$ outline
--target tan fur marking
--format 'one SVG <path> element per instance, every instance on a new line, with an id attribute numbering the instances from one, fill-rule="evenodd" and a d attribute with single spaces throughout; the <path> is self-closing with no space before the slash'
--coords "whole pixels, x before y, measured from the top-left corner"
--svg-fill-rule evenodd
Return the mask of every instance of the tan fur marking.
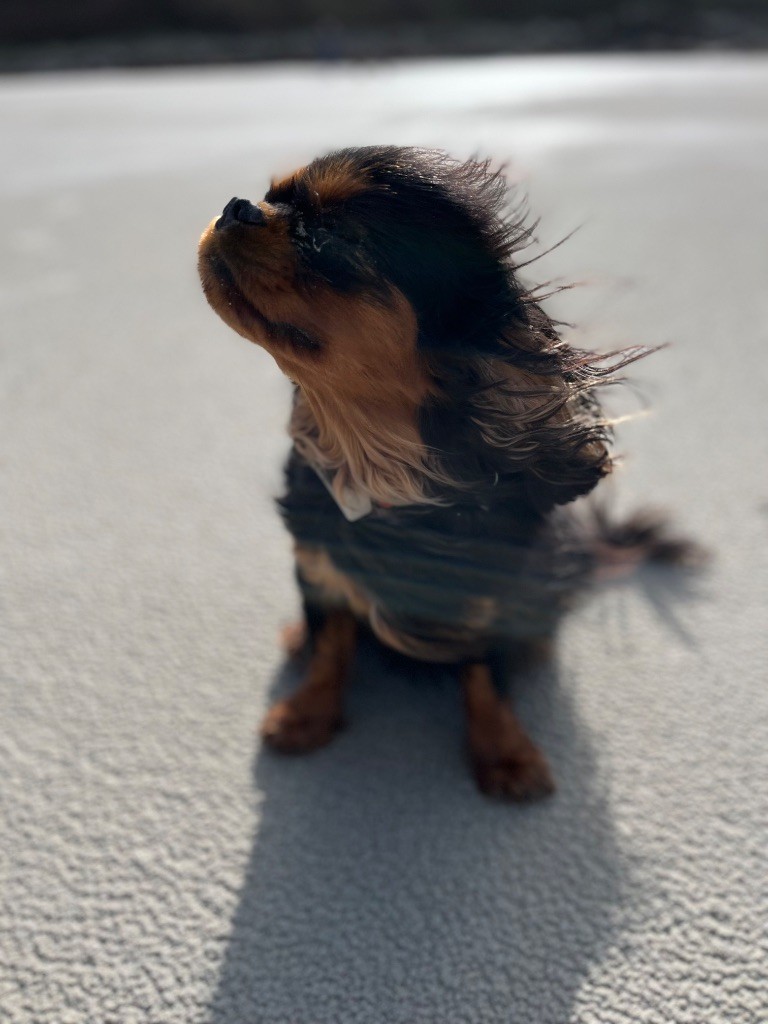
<path id="1" fill-rule="evenodd" d="M 455 662 L 465 655 L 467 644 L 466 636 L 460 628 L 435 628 L 436 633 L 442 632 L 448 635 L 431 637 L 420 637 L 392 625 L 378 606 L 373 606 L 370 615 L 370 626 L 375 635 L 383 644 L 408 657 L 429 662 L 450 664 Z M 481 641 L 481 647 L 486 645 Z"/>
<path id="2" fill-rule="evenodd" d="M 489 640 L 498 610 L 494 598 L 470 598 L 461 621 L 447 622 L 435 622 L 418 624 L 406 620 L 401 629 L 396 620 L 392 621 L 386 609 L 374 604 L 370 613 L 370 625 L 376 636 L 386 645 L 410 657 L 431 662 L 454 663 L 469 657 L 482 657 L 488 650 Z"/>
<path id="3" fill-rule="evenodd" d="M 352 579 L 346 576 L 335 567 L 325 550 L 297 544 L 295 548 L 295 558 L 302 575 L 306 581 L 321 590 L 330 606 L 349 607 L 355 615 L 367 621 L 371 606 L 370 600 Z"/>
<path id="4" fill-rule="evenodd" d="M 553 793 L 554 784 L 546 759 L 528 736 L 509 705 L 499 697 L 494 686 L 489 667 L 484 662 L 465 665 L 462 671 L 462 682 L 464 690 L 470 755 L 478 785 L 488 795 L 519 801 L 538 799 Z"/>
<path id="5" fill-rule="evenodd" d="M 339 609 L 329 612 L 314 638 L 312 653 L 306 676 L 302 684 L 292 696 L 275 704 L 270 710 L 262 724 L 261 733 L 265 741 L 274 748 L 284 753 L 304 753 L 326 745 L 342 724 L 342 698 L 356 646 L 356 622 L 347 610 Z"/>
<path id="6" fill-rule="evenodd" d="M 496 602 L 491 598 L 477 598 L 471 601 L 467 617 L 463 624 L 435 625 L 425 637 L 416 636 L 392 624 L 383 611 L 355 582 L 335 567 L 325 550 L 297 544 L 294 550 L 297 565 L 306 581 L 320 590 L 329 607 L 349 608 L 359 619 L 368 623 L 376 636 L 386 645 L 410 657 L 425 661 L 451 663 L 475 648 L 486 648 L 485 639 L 474 634 L 489 627 L 497 613 Z"/>
<path id="7" fill-rule="evenodd" d="M 325 167 L 322 171 L 314 172 L 309 179 L 311 186 L 314 190 L 319 204 L 323 206 L 345 201 L 349 198 L 366 190 L 367 182 L 346 163 Z"/>
<path id="8" fill-rule="evenodd" d="M 304 167 L 278 181 L 272 180 L 272 188 L 276 190 L 286 190 L 296 183 L 300 182 L 319 206 L 329 206 L 347 199 L 366 190 L 368 183 L 360 173 L 354 169 L 348 160 L 339 159 L 332 163 L 327 163 L 318 168 Z"/>
<path id="9" fill-rule="evenodd" d="M 263 344 L 259 336 L 263 330 L 245 304 L 237 299 L 239 295 L 256 308 L 260 310 L 260 303 L 251 301 L 253 293 L 266 297 L 293 294 L 295 286 L 295 254 L 284 219 L 272 211 L 268 216 L 267 223 L 256 230 L 245 228 L 219 232 L 215 230 L 216 218 L 211 222 L 201 237 L 198 250 L 198 267 L 203 290 L 208 301 L 225 323 L 247 340 Z M 223 263 L 235 283 L 236 293 L 217 271 L 217 263 Z"/>
<path id="10" fill-rule="evenodd" d="M 206 257 L 218 256 L 224 259 L 240 290 L 249 298 L 255 288 L 259 291 L 286 290 L 293 287 L 296 262 L 295 251 L 289 235 L 287 220 L 266 203 L 259 203 L 259 207 L 265 213 L 266 223 L 259 225 L 257 229 L 247 226 L 234 225 L 223 232 L 215 231 L 216 217 L 201 236 L 199 247 L 200 266 L 202 271 Z"/>
<path id="11" fill-rule="evenodd" d="M 312 463 L 334 474 L 334 490 L 339 500 L 348 488 L 384 504 L 397 505 L 425 502 L 425 481 L 447 482 L 422 442 L 418 428 L 418 412 L 433 388 L 416 350 L 416 318 L 410 305 L 401 295 L 394 295 L 389 308 L 328 293 L 312 307 L 315 321 L 328 336 L 328 352 L 320 359 L 282 367 L 301 387 L 289 429 L 299 452 Z"/>

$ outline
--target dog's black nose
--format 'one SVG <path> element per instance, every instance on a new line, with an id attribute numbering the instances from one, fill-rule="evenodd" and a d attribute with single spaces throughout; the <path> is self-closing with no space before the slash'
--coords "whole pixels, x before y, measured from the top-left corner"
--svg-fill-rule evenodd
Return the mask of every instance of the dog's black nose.
<path id="1" fill-rule="evenodd" d="M 248 200 L 234 197 L 224 207 L 221 217 L 217 221 L 215 227 L 220 230 L 236 222 L 251 225 L 259 225 L 266 222 L 266 217 L 261 209 L 251 204 Z"/>

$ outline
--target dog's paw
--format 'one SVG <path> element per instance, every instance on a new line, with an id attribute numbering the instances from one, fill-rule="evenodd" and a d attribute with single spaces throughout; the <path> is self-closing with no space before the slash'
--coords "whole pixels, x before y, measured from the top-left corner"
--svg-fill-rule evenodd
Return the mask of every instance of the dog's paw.
<path id="1" fill-rule="evenodd" d="M 327 745 L 341 727 L 342 723 L 340 715 L 304 708 L 288 699 L 276 704 L 270 709 L 261 726 L 260 733 L 264 742 L 277 751 L 296 754 L 307 753 Z"/>
<path id="2" fill-rule="evenodd" d="M 302 661 L 309 652 L 309 636 L 305 621 L 299 621 L 283 626 L 280 632 L 280 645 L 289 660 Z"/>
<path id="3" fill-rule="evenodd" d="M 487 795 L 495 798 L 521 802 L 530 802 L 550 796 L 556 789 L 551 771 L 545 758 L 537 749 L 517 756 L 502 757 L 497 760 L 486 760 L 473 757 L 473 769 L 478 788 Z"/>

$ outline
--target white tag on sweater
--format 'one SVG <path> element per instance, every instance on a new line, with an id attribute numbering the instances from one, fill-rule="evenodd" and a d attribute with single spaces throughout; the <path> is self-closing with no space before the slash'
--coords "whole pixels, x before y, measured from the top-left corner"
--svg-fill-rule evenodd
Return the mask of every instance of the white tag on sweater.
<path id="1" fill-rule="evenodd" d="M 348 521 L 354 522 L 370 514 L 374 508 L 371 498 L 367 495 L 361 494 L 349 488 L 344 488 L 342 499 L 338 497 L 333 486 L 333 478 L 328 472 L 313 465 L 312 467 L 332 497 L 342 513 Z"/>

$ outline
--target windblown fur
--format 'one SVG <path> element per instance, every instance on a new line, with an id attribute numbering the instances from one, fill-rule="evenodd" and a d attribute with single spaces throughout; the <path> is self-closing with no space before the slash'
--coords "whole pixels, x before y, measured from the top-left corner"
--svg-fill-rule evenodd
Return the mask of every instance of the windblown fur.
<path id="1" fill-rule="evenodd" d="M 282 506 L 288 527 L 301 544 L 321 549 L 370 596 L 370 625 L 395 643 L 387 621 L 401 624 L 398 646 L 415 650 L 406 633 L 439 635 L 440 642 L 423 645 L 430 657 L 459 658 L 493 644 L 495 638 L 550 633 L 577 587 L 591 575 L 600 544 L 583 544 L 555 508 L 589 492 L 611 471 L 611 428 L 600 408 L 596 390 L 616 381 L 619 370 L 646 352 L 640 347 L 602 355 L 569 346 L 541 305 L 540 291 L 525 286 L 519 275 L 533 233 L 521 208 L 510 212 L 505 177 L 484 162 L 461 163 L 435 151 L 376 147 L 332 153 L 270 188 L 265 199 L 259 251 L 249 251 L 254 229 L 232 234 L 210 227 L 201 246 L 201 274 L 208 297 L 234 328 L 265 345 L 298 386 L 289 429 L 295 445 Z M 338 507 L 350 493 L 371 501 L 372 514 L 349 524 Z M 471 612 L 481 602 L 493 607 L 480 624 Z M 317 472 L 328 480 L 336 502 L 329 498 Z M 284 340 L 279 334 L 292 315 Z"/>
<path id="2" fill-rule="evenodd" d="M 658 523 L 637 521 L 621 531 L 597 515 L 588 530 L 570 505 L 610 474 L 612 431 L 599 403 L 599 389 L 616 382 L 623 367 L 647 352 L 641 346 L 603 355 L 570 346 L 542 305 L 545 291 L 528 287 L 521 277 L 532 232 L 521 206 L 510 211 L 505 177 L 485 162 L 459 162 L 436 150 L 373 146 L 331 153 L 272 185 L 261 204 L 234 198 L 202 236 L 199 269 L 206 297 L 228 325 L 269 352 L 296 386 L 290 429 L 293 442 L 280 509 L 296 544 L 297 574 L 316 651 L 308 680 L 294 698 L 272 709 L 263 735 L 281 749 L 306 750 L 326 742 L 339 720 L 339 694 L 331 682 L 346 673 L 353 644 L 349 616 L 363 620 L 384 643 L 413 657 L 463 664 L 475 769 L 482 788 L 520 799 L 551 791 L 546 764 L 506 709 L 494 708 L 487 667 L 500 645 L 550 636 L 581 587 L 596 576 L 600 565 L 625 566 L 647 556 L 685 557 L 687 545 L 665 539 Z"/>

